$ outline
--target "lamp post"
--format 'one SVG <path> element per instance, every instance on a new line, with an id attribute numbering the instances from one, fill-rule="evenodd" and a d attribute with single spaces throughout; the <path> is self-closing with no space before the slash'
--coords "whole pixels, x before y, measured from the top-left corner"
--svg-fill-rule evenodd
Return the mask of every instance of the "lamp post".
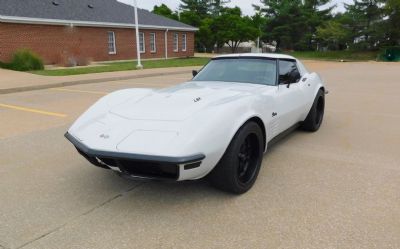
<path id="1" fill-rule="evenodd" d="M 139 69 L 143 69 L 143 65 L 141 63 L 140 45 L 139 38 L 139 28 L 138 17 L 137 4 L 137 0 L 133 0 L 134 4 L 135 22 L 136 36 L 137 54 L 137 64 L 136 68 Z"/>
<path id="2" fill-rule="evenodd" d="M 259 34 L 257 40 L 257 53 L 261 52 L 260 51 L 260 39 L 261 27 L 260 23 L 258 24 Z M 254 7 L 257 12 L 256 14 L 257 14 L 260 21 L 261 18 L 261 12 L 262 10 L 260 6 L 256 5 L 254 5 Z"/>

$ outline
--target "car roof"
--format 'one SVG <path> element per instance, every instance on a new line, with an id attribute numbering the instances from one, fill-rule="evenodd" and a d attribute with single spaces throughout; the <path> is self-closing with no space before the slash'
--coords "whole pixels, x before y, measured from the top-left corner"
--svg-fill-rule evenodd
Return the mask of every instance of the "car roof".
<path id="1" fill-rule="evenodd" d="M 263 58 L 282 59 L 290 59 L 295 60 L 297 59 L 292 56 L 283 54 L 269 53 L 244 53 L 240 54 L 232 54 L 222 55 L 214 57 L 214 59 L 222 58 L 237 57 L 253 57 L 258 58 L 256 57 Z"/>

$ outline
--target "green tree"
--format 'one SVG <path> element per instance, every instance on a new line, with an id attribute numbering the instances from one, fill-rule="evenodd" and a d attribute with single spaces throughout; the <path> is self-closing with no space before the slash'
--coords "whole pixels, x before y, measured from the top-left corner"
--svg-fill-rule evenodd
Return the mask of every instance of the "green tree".
<path id="1" fill-rule="evenodd" d="M 262 10 L 266 17 L 266 24 L 265 35 L 264 39 L 270 42 L 275 41 L 277 42 L 277 47 L 281 48 L 290 49 L 294 49 L 294 45 L 296 41 L 301 35 L 304 25 L 299 22 L 301 15 L 300 6 L 301 8 L 301 0 L 261 0 L 264 5 Z"/>
<path id="2" fill-rule="evenodd" d="M 210 0 L 210 11 L 212 16 L 216 16 L 220 15 L 220 14 L 223 10 L 226 4 L 230 3 L 232 1 L 230 0 Z"/>
<path id="3" fill-rule="evenodd" d="M 210 0 L 181 0 L 180 9 L 184 12 L 191 12 L 196 14 L 202 18 L 206 17 L 210 12 L 211 6 Z"/>
<path id="4" fill-rule="evenodd" d="M 347 17 L 348 15 L 348 24 L 351 29 L 354 33 L 354 46 L 363 49 L 373 49 L 378 44 L 382 37 L 382 34 L 378 28 L 383 20 L 383 11 L 382 7 L 383 1 L 381 0 L 354 0 L 353 4 L 345 4 L 346 12 Z"/>
<path id="5" fill-rule="evenodd" d="M 354 49 L 364 50 L 369 49 L 378 49 L 383 46 L 387 45 L 392 46 L 400 43 L 400 30 L 398 27 L 400 23 L 400 0 L 354 0 L 352 4 L 345 4 L 346 12 L 337 14 L 331 22 L 324 23 L 317 29 L 317 37 L 323 44 L 335 49 L 341 49 L 347 47 Z M 344 47 L 344 44 L 349 45 Z"/>
<path id="6" fill-rule="evenodd" d="M 179 17 L 178 13 L 172 11 L 167 5 L 163 4 L 162 4 L 159 6 L 155 5 L 152 12 L 159 15 L 175 20 L 178 20 L 179 22 Z"/>
<path id="7" fill-rule="evenodd" d="M 331 20 L 327 22 L 326 22 L 317 28 L 317 38 L 320 42 L 321 40 L 322 45 L 326 46 L 331 49 L 336 50 L 342 50 L 346 48 L 347 48 L 347 44 L 350 39 L 351 41 L 351 32 L 341 23 L 337 20 Z"/>
<path id="8" fill-rule="evenodd" d="M 300 39 L 295 46 L 296 49 L 303 50 L 310 50 L 316 48 L 315 40 L 316 36 L 317 28 L 321 25 L 332 19 L 331 13 L 334 7 L 326 8 L 321 7 L 325 5 L 331 1 L 329 0 L 303 0 L 302 12 L 303 12 L 302 22 L 304 22 L 304 30 L 305 28 L 304 36 L 300 38 Z"/>
<path id="9" fill-rule="evenodd" d="M 203 50 L 212 51 L 215 45 L 220 48 L 223 39 L 219 33 L 219 32 L 223 27 L 218 26 L 216 21 L 219 17 L 222 10 L 223 11 L 225 5 L 231 1 L 229 0 L 181 0 L 180 8 L 182 11 L 180 14 L 180 21 L 185 23 L 200 28 L 196 35 L 195 41 L 197 49 L 203 51 Z"/>
<path id="10" fill-rule="evenodd" d="M 318 26 L 331 18 L 331 14 L 332 8 L 321 9 L 323 5 L 327 4 L 330 0 L 261 0 L 262 4 L 262 11 L 265 15 L 266 19 L 265 32 L 264 40 L 271 42 L 276 40 L 278 48 L 288 49 L 307 50 L 313 49 L 315 46 L 314 38 Z"/>
<path id="11" fill-rule="evenodd" d="M 251 18 L 247 16 L 243 16 L 240 8 L 237 7 L 233 8 L 224 8 L 221 12 L 220 16 L 216 18 L 215 22 L 215 27 L 218 31 L 218 35 L 216 39 L 219 44 L 227 44 L 231 49 L 233 53 L 235 53 L 240 44 L 243 42 L 256 39 L 259 34 L 259 30 L 255 27 L 253 22 Z"/>
<path id="12" fill-rule="evenodd" d="M 184 12 L 180 12 L 180 21 L 189 25 L 196 27 L 200 27 L 203 18 L 204 19 L 208 17 L 209 16 L 206 16 L 202 17 L 198 15 L 194 12 L 190 11 L 182 11 Z"/>
<path id="13" fill-rule="evenodd" d="M 210 18 L 206 18 L 201 21 L 201 26 L 200 24 L 199 30 L 196 35 L 197 42 L 199 43 L 199 46 L 198 46 L 201 51 L 208 52 L 212 52 L 216 43 L 217 43 L 216 39 L 216 35 L 214 31 L 214 19 Z"/>
<path id="14" fill-rule="evenodd" d="M 388 0 L 383 8 L 385 16 L 386 19 L 382 22 L 381 28 L 379 29 L 384 31 L 383 38 L 383 45 L 388 45 L 392 46 L 396 45 L 400 45 L 400 27 L 399 29 L 400 23 L 400 0 Z"/>
<path id="15" fill-rule="evenodd" d="M 199 27 L 201 24 L 202 19 L 210 17 L 215 17 L 219 16 L 221 12 L 225 7 L 225 5 L 232 0 L 181 0 L 180 9 L 182 10 L 181 17 L 182 21 L 188 24 L 193 25 Z"/>

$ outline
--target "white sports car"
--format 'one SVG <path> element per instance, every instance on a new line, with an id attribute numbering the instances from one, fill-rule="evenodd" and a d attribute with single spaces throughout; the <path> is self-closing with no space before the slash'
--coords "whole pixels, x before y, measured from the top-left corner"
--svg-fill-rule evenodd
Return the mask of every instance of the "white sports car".
<path id="1" fill-rule="evenodd" d="M 271 144 L 288 131 L 299 126 L 308 131 L 318 131 L 323 119 L 326 91 L 322 80 L 317 74 L 308 72 L 300 61 L 290 56 L 274 54 L 238 54 L 215 57 L 199 72 L 193 71 L 194 78 L 188 82 L 167 89 L 130 89 L 114 92 L 102 98 L 88 110 L 74 123 L 65 136 L 89 162 L 97 166 L 115 171 L 122 176 L 138 179 L 163 179 L 179 181 L 200 179 L 207 176 L 211 183 L 220 189 L 239 194 L 246 192 L 254 185 L 261 166 L 263 155 Z"/>

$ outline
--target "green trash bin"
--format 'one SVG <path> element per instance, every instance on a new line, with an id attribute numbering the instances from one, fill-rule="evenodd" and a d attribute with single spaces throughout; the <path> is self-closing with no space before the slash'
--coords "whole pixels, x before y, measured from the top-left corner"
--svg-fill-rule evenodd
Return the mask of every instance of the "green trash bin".
<path id="1" fill-rule="evenodd" d="M 385 48 L 383 53 L 382 56 L 381 56 L 384 61 L 400 61 L 400 47 L 387 47 L 389 48 Z"/>

